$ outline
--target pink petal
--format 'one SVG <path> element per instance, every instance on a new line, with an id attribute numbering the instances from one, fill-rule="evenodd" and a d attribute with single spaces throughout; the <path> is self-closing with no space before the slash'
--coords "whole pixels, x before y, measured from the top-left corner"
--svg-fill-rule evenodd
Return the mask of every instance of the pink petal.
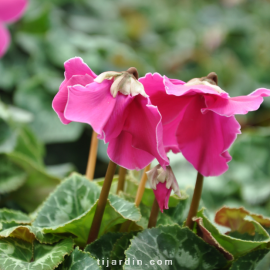
<path id="1" fill-rule="evenodd" d="M 132 146 L 133 142 L 133 136 L 129 133 L 125 131 L 122 131 L 118 137 L 114 139 L 110 140 L 108 147 L 108 152 L 107 152 L 110 159 L 117 164 L 118 164 L 127 169 L 132 170 L 138 170 L 142 169 L 152 162 L 154 158 L 152 155 L 140 149 L 138 149 Z"/>
<path id="2" fill-rule="evenodd" d="M 105 80 L 102 84 L 94 82 L 89 84 L 85 86 L 77 85 L 68 87 L 69 93 L 68 100 L 65 109 L 64 113 L 64 117 L 70 121 L 73 121 L 87 123 L 101 136 L 103 136 L 103 130 L 114 109 L 116 101 L 110 93 L 110 87 L 113 82 Z"/>
<path id="3" fill-rule="evenodd" d="M 61 85 L 60 86 L 59 91 L 54 98 L 52 104 L 53 108 L 56 112 L 63 123 L 66 124 L 70 123 L 71 121 L 65 118 L 64 113 L 68 98 L 68 86 L 80 85 L 84 86 L 92 82 L 93 82 L 93 78 L 87 74 L 85 75 L 75 75 L 71 77 L 69 78 L 71 79 L 65 79 Z"/>
<path id="4" fill-rule="evenodd" d="M 160 210 L 163 214 L 163 210 L 169 208 L 168 205 L 169 200 L 171 192 L 172 189 L 167 189 L 166 186 L 166 182 L 162 183 L 158 183 L 157 186 L 156 190 L 153 189 L 155 196 L 160 208 Z"/>
<path id="5" fill-rule="evenodd" d="M 125 123 L 124 130 L 130 133 L 133 137 L 132 142 L 132 146 L 136 148 L 141 149 L 147 152 L 157 159 L 161 166 L 165 169 L 166 166 L 170 164 L 166 154 L 163 143 L 163 127 L 161 121 L 161 116 L 156 106 L 153 106 L 150 102 L 149 98 L 145 98 L 140 95 L 134 97 L 132 103 L 128 107 L 129 111 Z"/>
<path id="6" fill-rule="evenodd" d="M 163 141 L 166 152 L 171 150 L 175 153 L 179 152 L 178 146 L 175 135 L 178 124 L 177 122 L 180 114 L 179 108 L 181 108 L 179 102 L 175 96 L 167 95 L 165 89 L 163 82 L 163 78 L 160 74 L 156 73 L 153 74 L 149 73 L 144 77 L 139 79 L 139 80 L 143 85 L 146 92 L 148 94 L 152 104 L 158 107 L 158 109 L 162 116 L 163 134 L 164 141 Z M 183 82 L 176 80 L 171 80 L 177 82 Z"/>
<path id="7" fill-rule="evenodd" d="M 201 109 L 205 107 L 205 102 L 201 95 L 198 95 L 191 98 L 189 104 L 186 109 L 183 117 L 178 127 L 176 135 L 180 150 L 184 156 L 199 172 L 205 176 L 216 176 L 225 172 L 228 168 L 227 162 L 228 162 L 232 159 L 227 150 L 234 141 L 240 132 L 240 126 L 234 117 L 226 117 L 218 115 L 211 111 L 204 114 L 201 113 Z"/>
<path id="8" fill-rule="evenodd" d="M 198 85 L 186 86 L 186 85 L 176 81 L 177 80 L 172 80 L 164 76 L 164 83 L 167 94 L 172 95 L 178 96 L 189 95 L 194 95 L 198 93 L 201 94 L 211 94 L 223 97 L 228 97 L 229 99 L 229 95 L 226 93 L 219 93 L 211 87 L 206 85 Z"/>
<path id="9" fill-rule="evenodd" d="M 73 75 L 84 75 L 88 74 L 89 76 L 93 78 L 93 80 L 98 76 L 89 68 L 87 64 L 84 63 L 83 59 L 79 57 L 75 57 L 68 60 L 64 63 L 65 71 L 65 76 L 66 80 L 70 79 Z"/>
<path id="10" fill-rule="evenodd" d="M 0 57 L 2 57 L 6 51 L 10 42 L 10 36 L 8 31 L 0 22 Z"/>
<path id="11" fill-rule="evenodd" d="M 0 3 L 0 21 L 7 22 L 13 22 L 19 19 L 22 15 L 25 10 L 26 7 L 28 2 L 27 0 L 1 0 Z"/>
<path id="12" fill-rule="evenodd" d="M 203 113 L 210 110 L 220 115 L 227 116 L 231 116 L 237 114 L 247 114 L 249 110 L 250 111 L 254 111 L 258 109 L 263 101 L 263 97 L 270 96 L 270 90 L 264 88 L 260 88 L 255 91 L 249 95 L 247 96 L 241 96 L 230 98 L 229 99 L 218 97 L 220 98 L 208 97 L 206 100 L 207 107 L 202 110 Z"/>

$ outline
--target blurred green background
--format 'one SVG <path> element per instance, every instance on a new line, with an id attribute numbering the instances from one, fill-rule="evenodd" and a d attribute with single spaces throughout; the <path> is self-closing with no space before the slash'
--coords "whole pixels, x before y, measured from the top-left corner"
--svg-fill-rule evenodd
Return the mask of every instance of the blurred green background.
<path id="1" fill-rule="evenodd" d="M 92 131 L 90 127 L 79 123 L 62 124 L 50 105 L 63 79 L 63 64 L 66 60 L 75 56 L 81 56 L 96 74 L 109 70 L 125 70 L 131 66 L 136 66 L 141 77 L 148 72 L 155 72 L 186 81 L 194 77 L 203 77 L 213 70 L 218 74 L 220 86 L 232 96 L 245 95 L 260 87 L 270 88 L 270 30 L 270 1 L 233 0 L 213 1 L 186 1 L 104 0 L 30 0 L 27 11 L 21 20 L 9 26 L 12 38 L 12 43 L 8 51 L 0 61 L 0 207 L 16 208 L 29 212 L 34 210 L 61 179 L 73 170 L 84 173 L 85 171 Z M 270 216 L 270 98 L 266 98 L 260 110 L 237 118 L 242 126 L 242 133 L 230 151 L 233 157 L 229 171 L 222 176 L 206 179 L 203 194 L 203 204 L 213 212 L 223 205 L 234 206 L 244 206 L 248 209 Z M 181 154 L 175 155 L 170 154 L 172 165 L 182 190 L 194 186 L 196 171 L 184 160 Z M 95 177 L 105 176 L 107 158 L 105 145 L 100 141 L 97 167 Z"/>

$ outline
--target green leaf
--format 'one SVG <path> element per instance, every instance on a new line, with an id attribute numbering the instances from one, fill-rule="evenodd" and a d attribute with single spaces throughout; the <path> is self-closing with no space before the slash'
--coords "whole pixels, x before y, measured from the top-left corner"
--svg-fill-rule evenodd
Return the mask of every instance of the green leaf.
<path id="1" fill-rule="evenodd" d="M 32 244 L 25 241 L 12 238 L 8 238 L 6 239 L 0 239 L 0 265 L 1 269 L 6 270 L 20 270 L 24 269 L 33 270 L 49 270 L 53 269 L 59 265 L 64 259 L 64 255 L 69 255 L 72 251 L 73 247 L 73 243 L 72 239 L 66 239 L 54 245 L 46 245 L 36 242 Z"/>
<path id="2" fill-rule="evenodd" d="M 111 269 L 116 270 L 121 270 L 122 268 L 122 267 L 119 263 L 120 259 L 123 263 L 125 260 L 125 250 L 127 250 L 130 245 L 131 241 L 132 238 L 137 235 L 138 232 L 130 232 L 126 234 L 125 234 L 120 238 L 118 239 L 114 245 L 110 255 Z"/>
<path id="3" fill-rule="evenodd" d="M 63 181 L 44 203 L 39 211 L 35 220 L 33 226 L 43 228 L 43 233 L 70 233 L 76 236 L 75 242 L 81 246 L 85 245 L 92 222 L 100 192 L 100 187 L 86 178 L 78 174 L 74 173 L 70 177 Z M 110 194 L 103 217 L 99 236 L 111 230 L 114 230 L 116 225 L 122 223 L 126 220 L 138 221 L 141 217 L 139 210 L 135 205 L 115 195 Z"/>
<path id="4" fill-rule="evenodd" d="M 270 239 L 266 231 L 261 227 L 259 223 L 255 221 L 245 221 L 248 223 L 248 227 L 252 227 L 254 231 L 258 233 L 262 238 L 258 239 L 254 237 L 253 241 L 248 241 L 240 239 L 238 239 L 228 235 L 224 235 L 221 233 L 219 231 L 207 218 L 204 214 L 204 210 L 200 210 L 197 214 L 197 218 L 198 217 L 202 218 L 203 225 L 206 230 L 210 232 L 212 236 L 219 244 L 221 246 L 227 251 L 235 257 L 238 257 L 258 247 L 265 247 L 266 245 L 270 240 Z M 260 239 L 264 239 L 265 240 L 260 240 Z"/>
<path id="5" fill-rule="evenodd" d="M 197 235 L 201 237 L 205 242 L 215 247 L 224 255 L 227 260 L 231 260 L 231 262 L 234 258 L 232 254 L 231 254 L 221 246 L 209 231 L 204 227 L 203 220 L 202 218 L 194 217 L 193 220 L 194 221 L 197 223 L 196 230 Z"/>
<path id="6" fill-rule="evenodd" d="M 105 261 L 106 262 L 110 259 L 110 255 L 114 245 L 123 235 L 123 233 L 107 233 L 92 243 L 86 246 L 85 251 L 90 253 L 91 255 L 92 256 L 101 261 L 103 258 Z M 106 265 L 108 265 L 106 264 L 103 267 L 102 265 L 102 269 L 106 269 Z"/>
<path id="7" fill-rule="evenodd" d="M 8 123 L 1 119 L 1 101 L 0 104 L 0 153 L 2 153 L 11 152 L 14 148 L 16 143 L 17 135 L 8 124 Z"/>
<path id="8" fill-rule="evenodd" d="M 0 194 L 1 194 L 13 191 L 17 189 L 23 185 L 27 178 L 27 174 L 25 173 L 23 169 L 22 169 L 13 162 L 6 156 L 4 155 L 0 155 Z"/>
<path id="9" fill-rule="evenodd" d="M 214 248 L 206 243 L 187 228 L 182 228 L 176 224 L 172 226 L 160 226 L 156 228 L 144 230 L 131 240 L 131 244 L 126 252 L 126 264 L 124 267 L 125 270 L 144 269 L 158 269 L 162 270 L 171 269 L 190 269 L 194 270 L 199 269 L 220 269 L 227 264 L 225 257 Z M 138 265 L 141 261 L 142 265 Z M 155 265 L 151 265 L 152 262 Z"/>
<path id="10" fill-rule="evenodd" d="M 0 222 L 4 221 L 7 222 L 11 222 L 13 221 L 19 224 L 30 224 L 31 222 L 31 218 L 27 215 L 19 211 L 8 209 L 3 208 L 1 209 L 0 210 Z"/>
<path id="11" fill-rule="evenodd" d="M 101 268 L 98 264 L 96 259 L 91 256 L 88 252 L 84 252 L 82 251 L 77 247 L 72 253 L 64 262 L 64 263 L 57 268 L 57 270 L 100 270 Z"/>
<path id="12" fill-rule="evenodd" d="M 260 249 L 258 250 L 252 251 L 249 253 L 241 257 L 235 261 L 233 263 L 230 269 L 231 270 L 240 270 L 244 269 L 247 270 L 268 270 L 270 265 L 269 256 L 269 249 Z"/>
<path id="13" fill-rule="evenodd" d="M 41 228 L 39 228 L 27 225 L 19 225 L 18 227 L 18 224 L 14 222 L 2 222 L 2 229 L 0 232 L 0 238 L 14 237 L 31 243 L 36 239 L 41 243 L 48 244 L 52 244 L 61 240 L 62 239 L 67 238 L 67 236 L 65 235 L 48 233 L 46 234 L 43 233 Z"/>

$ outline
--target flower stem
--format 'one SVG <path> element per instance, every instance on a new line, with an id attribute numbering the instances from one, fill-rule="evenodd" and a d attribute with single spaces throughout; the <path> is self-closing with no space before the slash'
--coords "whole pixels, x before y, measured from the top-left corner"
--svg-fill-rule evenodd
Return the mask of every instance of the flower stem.
<path id="1" fill-rule="evenodd" d="M 156 226 L 156 224 L 159 212 L 159 206 L 157 201 L 155 197 L 154 200 L 152 207 L 150 216 L 148 226 L 148 228 L 151 228 Z"/>
<path id="2" fill-rule="evenodd" d="M 87 165 L 86 176 L 89 180 L 93 180 L 94 176 L 96 162 L 97 156 L 98 141 L 97 134 L 93 129 L 91 141 L 89 154 L 88 161 Z"/>
<path id="3" fill-rule="evenodd" d="M 146 172 L 150 170 L 151 164 L 150 164 L 145 167 L 145 168 L 139 184 L 139 185 L 136 195 L 135 201 L 135 205 L 138 207 L 140 205 L 143 195 L 145 188 L 145 187 L 147 180 L 147 176 Z"/>
<path id="4" fill-rule="evenodd" d="M 196 183 L 194 191 L 192 200 L 189 211 L 186 223 L 186 227 L 187 225 L 191 230 L 193 229 L 194 221 L 191 219 L 196 216 L 198 209 L 202 192 L 203 184 L 203 179 L 204 179 L 203 175 L 198 172 L 197 176 Z"/>
<path id="5" fill-rule="evenodd" d="M 98 236 L 102 219 L 104 212 L 106 206 L 107 200 L 111 186 L 115 171 L 117 166 L 114 162 L 110 161 L 107 170 L 105 178 L 100 195 L 95 213 L 91 227 L 88 238 L 87 244 L 88 244 L 96 240 Z"/>
<path id="6" fill-rule="evenodd" d="M 140 204 L 142 199 L 143 194 L 145 189 L 145 185 L 147 181 L 147 176 L 146 172 L 150 170 L 151 164 L 150 164 L 146 166 L 143 172 L 143 174 L 140 181 L 136 196 L 135 201 L 135 206 L 138 207 L 139 207 Z M 127 232 L 132 222 L 129 220 L 127 220 L 127 221 L 123 223 L 120 229 L 120 232 Z"/>
<path id="7" fill-rule="evenodd" d="M 119 169 L 119 175 L 117 189 L 117 194 L 121 191 L 125 190 L 124 189 L 125 179 L 127 170 L 125 168 L 121 167 Z"/>

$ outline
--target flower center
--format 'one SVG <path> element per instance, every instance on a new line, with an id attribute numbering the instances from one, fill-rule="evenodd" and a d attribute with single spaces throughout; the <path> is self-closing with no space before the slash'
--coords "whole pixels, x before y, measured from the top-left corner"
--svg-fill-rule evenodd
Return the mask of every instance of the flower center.
<path id="1" fill-rule="evenodd" d="M 110 91 L 112 95 L 114 98 L 116 97 L 118 92 L 120 92 L 125 95 L 129 95 L 134 96 L 140 94 L 145 97 L 149 97 L 148 96 L 145 92 L 144 87 L 137 79 L 133 74 L 137 75 L 135 74 L 133 69 L 131 70 L 134 74 L 129 72 L 130 68 L 128 71 L 118 72 L 111 71 L 105 72 L 99 75 L 94 81 L 100 83 L 104 81 L 105 79 L 110 80 L 114 80 L 113 84 L 111 86 Z"/>
<path id="2" fill-rule="evenodd" d="M 205 78 L 196 78 L 192 79 L 185 84 L 185 86 L 201 85 L 205 85 L 210 87 L 219 93 L 226 93 L 225 91 L 220 88 L 220 87 L 215 84 L 215 82 L 209 79 Z"/>

